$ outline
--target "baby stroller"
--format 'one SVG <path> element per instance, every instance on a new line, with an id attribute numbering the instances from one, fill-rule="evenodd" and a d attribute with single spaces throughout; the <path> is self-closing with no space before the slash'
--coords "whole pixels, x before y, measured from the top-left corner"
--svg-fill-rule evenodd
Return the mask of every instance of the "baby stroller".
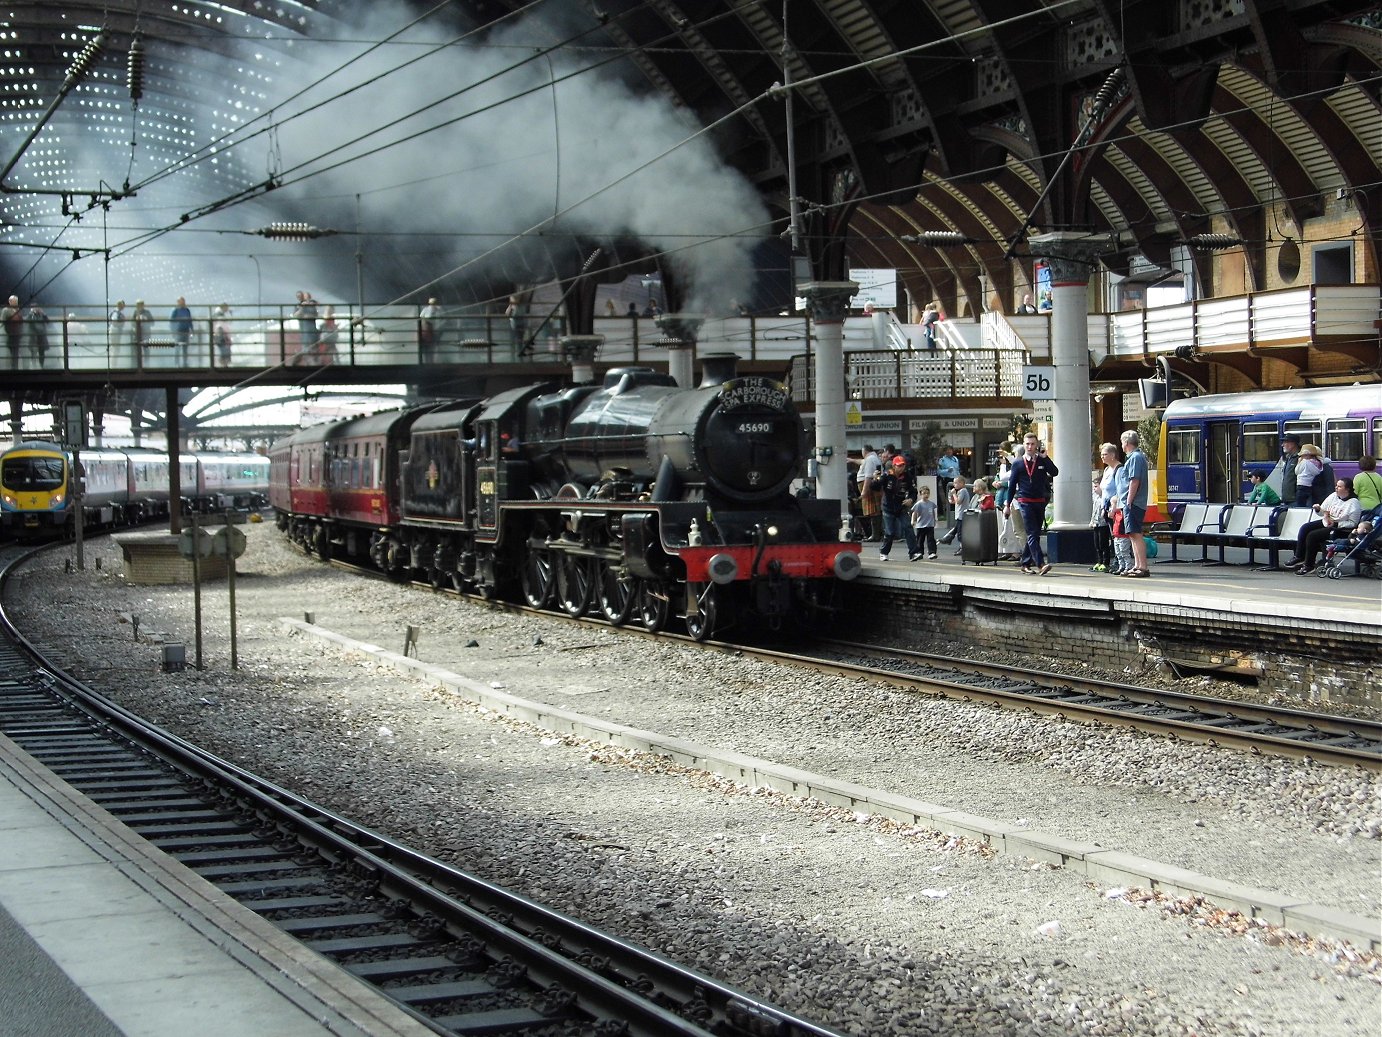
<path id="1" fill-rule="evenodd" d="M 1321 578 L 1338 579 L 1345 574 L 1345 565 L 1350 562 L 1355 563 L 1354 567 L 1359 574 L 1371 578 L 1382 578 L 1382 523 L 1375 510 L 1365 521 L 1371 528 L 1352 537 L 1332 541 L 1326 547 L 1325 557 L 1317 572 Z"/>

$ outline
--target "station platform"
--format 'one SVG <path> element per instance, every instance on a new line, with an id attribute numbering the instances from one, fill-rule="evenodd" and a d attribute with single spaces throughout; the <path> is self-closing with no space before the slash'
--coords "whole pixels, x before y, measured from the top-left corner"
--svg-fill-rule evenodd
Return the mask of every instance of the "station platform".
<path id="1" fill-rule="evenodd" d="M 1017 563 L 963 564 L 953 545 L 940 545 L 937 558 L 908 562 L 904 543 L 895 543 L 886 562 L 879 558 L 879 543 L 863 544 L 863 571 L 847 592 L 844 626 L 852 636 L 886 637 L 896 645 L 922 647 L 939 636 L 971 651 L 1021 664 L 1024 657 L 1046 657 L 1076 669 L 1092 665 L 1123 672 L 1135 684 L 1139 674 L 1155 667 L 1176 677 L 1203 674 L 1253 682 L 1261 692 L 1302 708 L 1341 706 L 1382 714 L 1382 693 L 1368 673 L 1382 666 L 1382 580 L 1355 574 L 1350 561 L 1342 578 L 1329 579 L 1282 569 L 1265 572 L 1262 553 L 1250 564 L 1247 549 L 1226 549 L 1225 564 L 1202 564 L 1198 548 L 1191 550 L 1192 561 L 1171 562 L 1166 544 L 1149 563 L 1150 577 L 1130 578 L 1093 571 L 1085 564 L 1055 564 L 1047 576 L 1023 574 Z"/>
<path id="2" fill-rule="evenodd" d="M 57 1034 L 90 1037 L 320 1037 L 422 1037 L 434 1032 L 338 967 L 293 940 L 130 831 L 123 824 L 56 777 L 7 738 L 0 736 L 0 962 L 0 1032 L 9 1037 L 50 1037 Z"/>

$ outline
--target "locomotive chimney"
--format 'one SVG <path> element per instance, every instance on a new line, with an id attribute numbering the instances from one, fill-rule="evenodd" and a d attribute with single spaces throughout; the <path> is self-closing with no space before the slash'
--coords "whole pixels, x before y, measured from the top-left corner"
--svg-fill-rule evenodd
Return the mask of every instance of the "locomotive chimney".
<path id="1" fill-rule="evenodd" d="M 561 338 L 563 354 L 571 365 L 573 385 L 590 384 L 596 381 L 593 365 L 593 361 L 599 347 L 604 342 L 604 335 L 572 335 Z"/>
<path id="2" fill-rule="evenodd" d="M 716 353 L 703 355 L 701 359 L 702 368 L 700 388 L 709 388 L 721 385 L 735 377 L 737 373 L 737 364 L 738 356 L 734 353 Z"/>
<path id="3" fill-rule="evenodd" d="M 677 313 L 661 315 L 654 320 L 663 336 L 659 344 L 669 349 L 669 373 L 680 388 L 691 388 L 694 382 L 693 369 L 693 355 L 696 342 L 696 335 L 705 319 L 702 315 Z"/>

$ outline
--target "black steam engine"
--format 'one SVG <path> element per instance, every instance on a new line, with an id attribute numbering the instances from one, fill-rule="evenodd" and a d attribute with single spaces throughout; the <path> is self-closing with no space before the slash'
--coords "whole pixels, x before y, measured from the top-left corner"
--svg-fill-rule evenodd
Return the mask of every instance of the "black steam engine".
<path id="1" fill-rule="evenodd" d="M 785 385 L 766 377 L 733 377 L 734 358 L 706 357 L 702 385 L 683 390 L 668 376 L 643 368 L 614 368 L 599 385 L 525 387 L 491 397 L 312 427 L 274 446 L 270 492 L 284 530 L 317 553 L 366 555 L 397 579 L 419 576 L 492 595 L 515 591 L 534 607 L 557 607 L 574 616 L 595 609 L 614 625 L 635 619 L 654 631 L 679 616 L 697 639 L 737 622 L 777 629 L 787 620 L 826 620 L 837 607 L 838 585 L 860 572 L 859 545 L 842 539 L 840 502 L 799 497 L 791 491 L 809 453 L 804 430 Z"/>

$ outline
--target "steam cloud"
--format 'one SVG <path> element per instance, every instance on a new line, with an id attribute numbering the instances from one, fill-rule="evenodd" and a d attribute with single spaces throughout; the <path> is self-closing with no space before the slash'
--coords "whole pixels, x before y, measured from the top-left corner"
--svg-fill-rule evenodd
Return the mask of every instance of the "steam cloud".
<path id="1" fill-rule="evenodd" d="M 293 245 L 232 235 L 276 221 L 291 219 L 353 232 L 359 214 L 366 300 L 379 303 L 385 281 L 420 296 L 439 294 L 464 303 L 451 288 L 473 273 L 520 281 L 539 279 L 535 235 L 503 246 L 482 261 L 475 257 L 546 220 L 536 235 L 576 256 L 576 235 L 603 241 L 632 238 L 671 254 L 667 262 L 682 281 L 689 310 L 723 312 L 731 300 L 753 295 L 752 249 L 764 235 L 768 214 L 752 186 L 723 163 L 707 135 L 683 144 L 697 129 L 660 95 L 643 96 L 619 78 L 631 74 L 623 60 L 570 76 L 612 55 L 602 33 L 534 60 L 527 59 L 571 34 L 573 26 L 527 21 L 439 49 L 399 73 L 390 70 L 457 36 L 455 30 L 429 21 L 360 60 L 369 40 L 384 39 L 415 15 L 400 4 L 370 4 L 361 26 L 322 31 L 349 41 L 299 40 L 276 69 L 265 46 L 242 42 L 240 62 L 217 61 L 216 76 L 235 64 L 267 73 L 266 102 L 280 128 L 271 142 L 264 136 L 222 150 L 216 161 L 250 180 L 262 180 L 273 155 L 286 186 L 197 221 L 110 265 L 110 297 L 169 299 L 183 293 L 191 302 L 246 301 L 259 292 L 266 303 L 289 300 L 295 287 L 309 287 L 324 301 L 355 299 L 357 239 L 350 235 Z M 111 223 L 156 226 L 209 203 L 207 181 L 176 175 L 112 209 Z M 75 264 L 52 291 L 101 300 L 107 292 L 97 263 Z M 239 88 L 261 80 L 227 78 L 224 91 L 234 104 Z M 211 138 L 214 119 L 206 113 L 198 144 Z M 353 83 L 366 84 L 339 100 L 327 100 Z M 317 80 L 321 82 L 296 102 L 285 99 Z M 294 185 L 297 176 L 345 163 Z M 460 268 L 440 290 L 426 286 Z M 323 106 L 296 119 L 291 116 L 320 101 Z M 134 180 L 150 171 L 136 163 Z M 380 151 L 381 144 L 413 138 Z"/>

